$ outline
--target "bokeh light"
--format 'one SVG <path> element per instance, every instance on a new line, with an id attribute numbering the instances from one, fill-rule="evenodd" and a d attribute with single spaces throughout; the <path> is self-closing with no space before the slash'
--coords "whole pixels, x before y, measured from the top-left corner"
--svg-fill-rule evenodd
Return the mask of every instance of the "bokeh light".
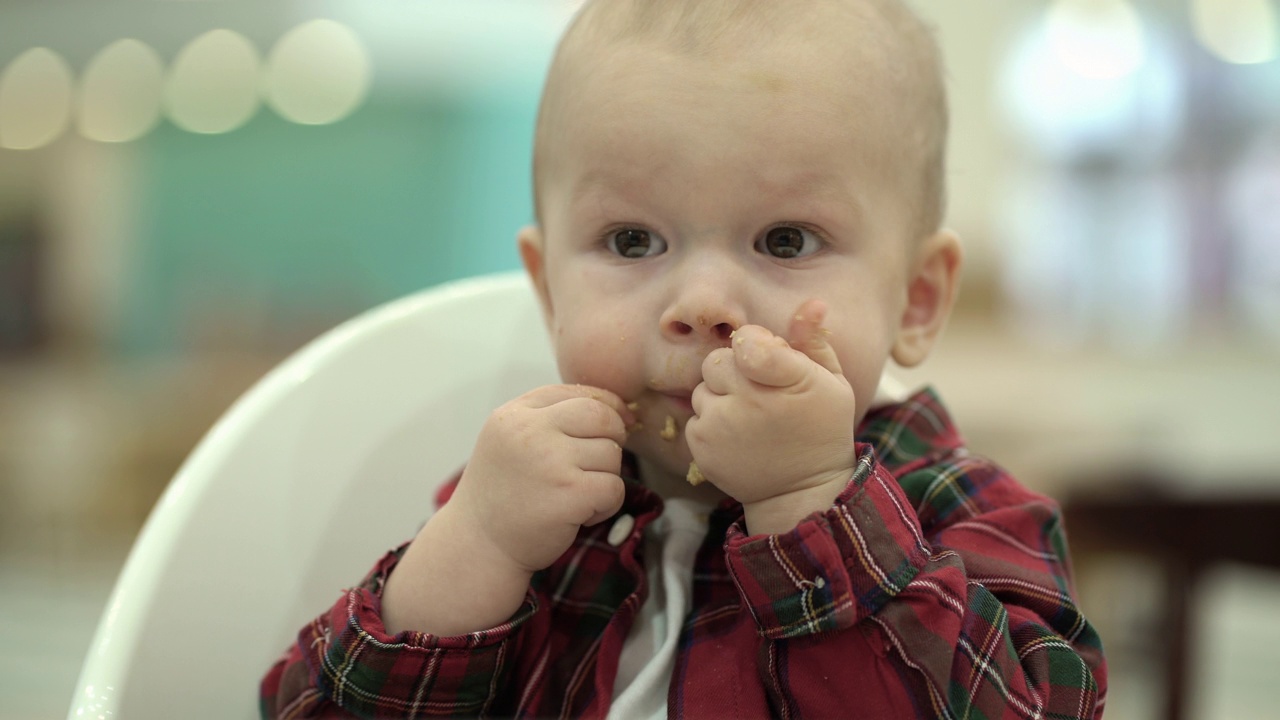
<path id="1" fill-rule="evenodd" d="M 47 145 L 63 133 L 70 121 L 73 95 L 73 75 L 70 67 L 63 57 L 48 48 L 37 47 L 23 53 L 14 59 L 0 77 L 0 147 L 21 150 L 35 149 Z"/>
<path id="2" fill-rule="evenodd" d="M 1191 10 L 1193 31 L 1200 44 L 1223 61 L 1234 64 L 1257 64 L 1275 59 L 1280 48 L 1277 12 L 1271 0 L 1192 0 Z"/>
<path id="3" fill-rule="evenodd" d="M 259 104 L 259 83 L 260 61 L 258 52 L 251 42 L 241 34 L 225 29 L 217 29 L 196 37 L 181 50 L 173 62 L 165 88 L 165 105 L 168 116 L 176 125 L 191 132 L 211 134 L 230 132 L 248 122 L 256 112 Z"/>
<path id="4" fill-rule="evenodd" d="M 359 37 L 345 25 L 329 19 L 317 19 L 298 26 L 281 37 L 269 55 L 265 70 L 265 95 L 267 103 L 282 117 L 300 124 L 328 124 L 340 120 L 356 110 L 368 94 L 372 71 L 369 55 Z"/>
<path id="5" fill-rule="evenodd" d="M 1106 6 L 1091 5 L 1080 0 L 1061 0 L 1015 41 L 1001 72 L 999 98 L 1006 116 L 1039 153 L 1062 160 L 1086 155 L 1123 153 L 1155 158 L 1173 150 L 1184 126 L 1185 91 L 1177 53 L 1156 26 L 1145 26 L 1127 3 L 1105 0 Z"/>
<path id="6" fill-rule="evenodd" d="M 144 135 L 159 122 L 164 81 L 164 68 L 160 57 L 151 47 L 135 39 L 122 39 L 107 46 L 89 62 L 82 77 L 78 108 L 77 122 L 80 133 L 87 138 L 104 142 L 128 142 Z"/>
<path id="7" fill-rule="evenodd" d="M 1127 76 L 1139 68 L 1144 60 L 1145 41 L 1142 22 L 1134 8 L 1124 0 L 1058 0 L 1048 11 L 1045 22 L 1048 43 L 1063 65 L 1085 78 L 1104 80 Z"/>

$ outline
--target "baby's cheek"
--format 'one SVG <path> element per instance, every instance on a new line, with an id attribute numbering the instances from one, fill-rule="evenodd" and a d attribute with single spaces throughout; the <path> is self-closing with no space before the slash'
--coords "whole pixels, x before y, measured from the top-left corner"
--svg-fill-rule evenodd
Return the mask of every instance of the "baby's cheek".
<path id="1" fill-rule="evenodd" d="M 644 389 L 643 356 L 637 343 L 628 343 L 622 335 L 607 331 L 571 333 L 567 331 L 556 337 L 555 347 L 558 365 L 562 380 L 567 383 L 582 384 L 609 390 L 628 400 L 637 396 Z"/>

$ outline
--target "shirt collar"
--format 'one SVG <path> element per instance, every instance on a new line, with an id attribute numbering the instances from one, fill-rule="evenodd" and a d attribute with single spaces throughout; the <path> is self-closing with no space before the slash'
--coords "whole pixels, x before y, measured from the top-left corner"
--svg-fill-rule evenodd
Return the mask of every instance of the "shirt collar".
<path id="1" fill-rule="evenodd" d="M 925 387 L 900 402 L 873 408 L 866 415 L 857 432 L 857 440 L 872 444 L 880 461 L 896 476 L 901 468 L 928 458 L 951 453 L 963 447 L 964 442 L 949 413 L 932 387 Z"/>

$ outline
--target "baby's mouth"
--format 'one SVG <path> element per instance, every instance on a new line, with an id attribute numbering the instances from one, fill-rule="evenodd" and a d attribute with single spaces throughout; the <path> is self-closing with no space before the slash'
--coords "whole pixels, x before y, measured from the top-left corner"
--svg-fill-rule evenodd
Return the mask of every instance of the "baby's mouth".
<path id="1" fill-rule="evenodd" d="M 663 394 L 670 402 L 673 406 L 681 411 L 686 415 L 693 415 L 693 409 L 690 394 L 670 392 L 664 392 Z"/>

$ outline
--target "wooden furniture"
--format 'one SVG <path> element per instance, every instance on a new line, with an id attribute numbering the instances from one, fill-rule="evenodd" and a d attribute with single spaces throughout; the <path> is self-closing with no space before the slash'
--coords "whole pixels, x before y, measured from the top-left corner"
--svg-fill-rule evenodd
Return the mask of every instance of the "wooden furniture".
<path id="1" fill-rule="evenodd" d="M 1233 562 L 1280 569 L 1280 494 L 1235 492 L 1219 494 L 1169 491 L 1170 484 L 1151 476 L 1135 474 L 1089 485 L 1093 489 L 1072 494 L 1062 503 L 1073 553 L 1079 558 L 1115 552 L 1136 553 L 1153 559 L 1164 571 L 1164 604 L 1160 635 L 1166 639 L 1164 716 L 1170 720 L 1185 720 L 1192 677 L 1190 672 L 1196 614 L 1193 602 L 1197 584 L 1207 569 L 1219 563 Z"/>

